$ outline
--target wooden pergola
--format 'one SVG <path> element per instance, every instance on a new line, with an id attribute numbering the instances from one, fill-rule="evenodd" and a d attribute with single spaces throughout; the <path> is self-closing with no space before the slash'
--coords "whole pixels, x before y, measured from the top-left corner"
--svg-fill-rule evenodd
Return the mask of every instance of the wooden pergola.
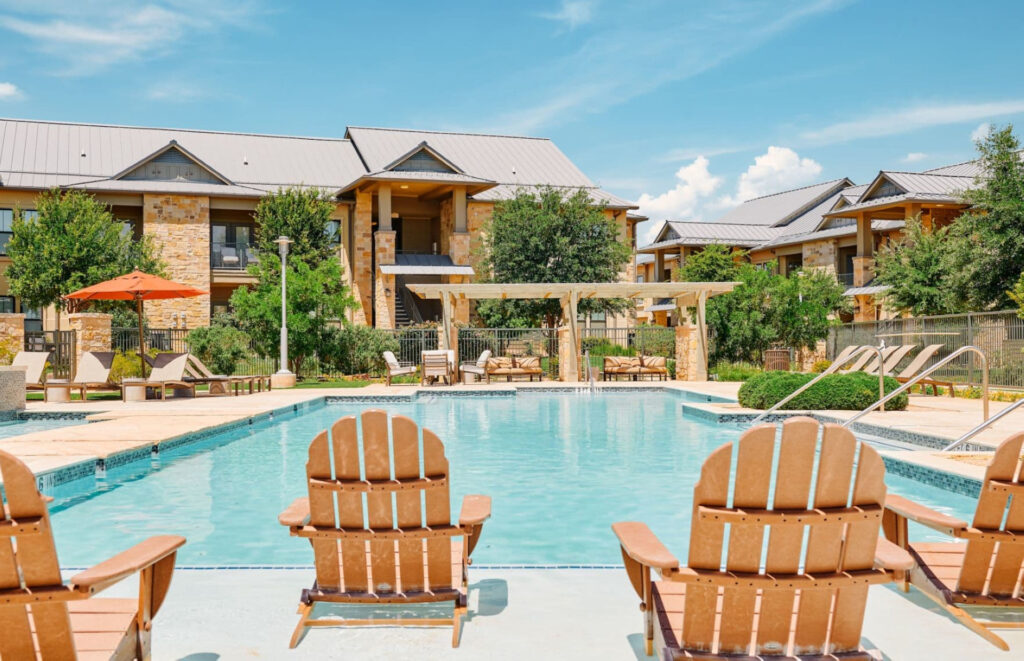
<path id="1" fill-rule="evenodd" d="M 677 309 L 696 308 L 697 338 L 705 368 L 707 363 L 707 331 L 705 319 L 705 305 L 708 298 L 732 291 L 739 282 L 653 282 L 649 283 L 491 283 L 445 284 L 422 283 L 408 284 L 408 289 L 423 299 L 436 299 L 441 301 L 443 326 L 442 338 L 443 348 L 458 351 L 452 323 L 452 311 L 455 300 L 482 299 L 556 299 L 561 303 L 563 321 L 573 347 L 579 347 L 578 304 L 581 299 L 674 299 Z M 566 374 L 579 376 L 578 351 L 572 351 Z"/>

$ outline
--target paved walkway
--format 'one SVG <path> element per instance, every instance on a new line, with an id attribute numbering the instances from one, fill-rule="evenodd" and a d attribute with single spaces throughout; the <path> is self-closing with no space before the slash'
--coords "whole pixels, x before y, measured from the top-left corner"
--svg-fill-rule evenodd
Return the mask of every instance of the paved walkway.
<path id="1" fill-rule="evenodd" d="M 295 651 L 286 646 L 298 618 L 295 611 L 300 590 L 311 582 L 313 570 L 178 570 L 166 602 L 154 623 L 154 658 L 188 661 L 224 661 L 238 659 L 427 659 L 546 660 L 647 659 L 642 652 L 642 616 L 624 570 L 492 570 L 471 567 L 469 613 L 458 650 L 450 648 L 450 628 L 331 628 L 310 630 Z M 917 592 L 906 595 L 890 587 L 871 587 L 861 644 L 880 651 L 887 659 L 1018 659 L 1024 648 L 1024 631 L 1007 631 L 1005 636 L 1014 651 L 1001 652 L 945 615 Z M 110 593 L 130 597 L 135 587 L 127 584 Z M 331 612 L 321 605 L 315 613 Z"/>

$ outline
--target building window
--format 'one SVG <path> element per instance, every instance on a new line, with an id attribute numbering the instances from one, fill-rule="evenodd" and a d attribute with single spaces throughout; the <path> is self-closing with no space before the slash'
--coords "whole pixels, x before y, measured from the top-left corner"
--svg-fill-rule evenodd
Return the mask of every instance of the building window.
<path id="1" fill-rule="evenodd" d="M 258 260 L 252 246 L 252 240 L 253 228 L 248 224 L 211 224 L 211 267 L 216 269 L 243 270 L 250 264 Z"/>
<path id="2" fill-rule="evenodd" d="M 7 255 L 7 245 L 12 235 L 12 229 L 14 214 L 14 209 L 0 209 L 0 255 Z M 31 209 L 26 209 L 21 211 L 23 219 L 30 220 L 38 218 L 38 212 Z"/>
<path id="3" fill-rule="evenodd" d="M 12 313 L 16 312 L 16 302 L 14 296 L 0 296 L 0 313 Z"/>
<path id="4" fill-rule="evenodd" d="M 791 255 L 786 257 L 785 258 L 785 275 L 788 277 L 797 272 L 803 269 L 802 255 Z"/>
<path id="5" fill-rule="evenodd" d="M 341 236 L 340 232 L 341 228 L 341 224 L 339 220 L 329 220 L 326 225 L 325 232 L 330 238 L 331 245 L 340 245 L 341 241 Z"/>

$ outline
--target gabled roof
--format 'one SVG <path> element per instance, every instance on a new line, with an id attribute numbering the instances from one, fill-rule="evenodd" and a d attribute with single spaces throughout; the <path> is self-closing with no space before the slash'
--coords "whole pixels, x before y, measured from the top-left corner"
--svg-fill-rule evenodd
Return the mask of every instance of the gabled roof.
<path id="1" fill-rule="evenodd" d="M 137 169 L 170 152 L 176 152 L 183 155 L 223 184 L 232 184 L 232 182 L 225 177 L 177 142 L 176 140 L 172 139 L 165 146 L 146 156 L 125 168 L 120 172 L 114 175 L 111 179 L 122 179 Z"/>
<path id="2" fill-rule="evenodd" d="M 857 201 L 862 203 L 874 198 L 876 192 L 888 182 L 895 186 L 901 193 L 912 194 L 940 194 L 954 196 L 974 185 L 974 177 L 891 171 L 881 171 Z"/>
<path id="3" fill-rule="evenodd" d="M 464 171 L 432 147 L 425 141 L 421 141 L 420 143 L 384 167 L 383 170 L 394 170 L 399 166 L 408 162 L 415 156 L 422 153 L 428 154 L 434 160 L 446 167 L 450 171 L 464 175 Z"/>
<path id="4" fill-rule="evenodd" d="M 638 249 L 639 252 L 646 252 L 668 247 L 691 246 L 700 246 L 718 243 L 741 247 L 752 247 L 775 237 L 780 231 L 776 228 L 745 224 L 730 224 L 718 222 L 695 222 L 665 221 L 653 243 Z"/>
<path id="5" fill-rule="evenodd" d="M 781 235 L 770 241 L 758 245 L 755 249 L 770 249 L 799 244 L 806 242 L 827 239 L 832 239 L 856 235 L 857 230 L 856 224 L 833 227 L 797 234 Z M 906 223 L 901 220 L 872 220 L 872 231 L 877 232 L 890 231 L 903 228 Z"/>
<path id="6" fill-rule="evenodd" d="M 303 186 L 336 189 L 339 183 L 354 179 L 367 172 L 349 140 L 176 129 L 153 128 L 11 119 L 0 119 L 0 175 L 6 187 L 19 186 L 44 189 L 55 186 L 72 186 L 87 182 L 103 183 L 104 190 L 136 190 L 136 184 L 115 178 L 176 141 L 179 148 L 187 144 L 189 153 L 206 167 L 237 187 L 232 190 L 225 186 L 213 194 L 259 196 L 265 191 L 287 186 Z M 179 186 L 175 190 L 193 190 Z"/>
<path id="7" fill-rule="evenodd" d="M 846 177 L 748 200 L 736 208 L 720 217 L 716 222 L 720 223 L 771 226 L 777 227 L 785 225 L 836 192 L 854 184 Z"/>

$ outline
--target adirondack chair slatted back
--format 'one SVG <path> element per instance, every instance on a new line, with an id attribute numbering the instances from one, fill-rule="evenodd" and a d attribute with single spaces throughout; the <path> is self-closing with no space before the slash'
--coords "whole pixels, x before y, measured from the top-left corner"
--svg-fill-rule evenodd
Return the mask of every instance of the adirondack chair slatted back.
<path id="1" fill-rule="evenodd" d="M 0 474 L 4 487 L 4 507 L 0 513 L 0 590 L 50 587 L 60 589 L 62 580 L 46 504 L 36 485 L 35 478 L 26 465 L 11 455 L 0 450 Z M 76 659 L 76 654 L 66 602 L 53 601 L 42 603 L 0 605 L 0 658 L 4 661 L 38 658 L 47 659 Z M 33 636 L 33 630 L 39 633 L 38 637 Z"/>
<path id="2" fill-rule="evenodd" d="M 1024 461 L 1021 456 L 1024 443 L 1024 433 L 1018 433 L 1000 444 L 987 468 L 972 526 L 985 533 L 994 533 L 990 538 L 969 537 L 957 588 L 959 592 L 972 594 L 1005 596 L 1024 593 L 1024 585 L 1021 581 L 1021 573 L 1024 566 Z"/>
<path id="3" fill-rule="evenodd" d="M 330 537 L 313 537 L 318 588 L 325 590 L 382 594 L 445 590 L 453 588 L 452 556 L 453 550 L 447 461 L 441 440 L 430 430 L 423 429 L 421 451 L 419 429 L 414 421 L 401 415 L 392 417 L 390 439 L 386 411 L 369 409 L 361 415 L 362 444 L 355 415 L 342 418 L 333 425 L 330 435 L 322 431 L 310 445 L 307 475 L 309 481 L 310 525 L 335 531 Z M 366 541 L 366 531 L 393 533 L 387 539 Z"/>
<path id="4" fill-rule="evenodd" d="M 826 654 L 858 650 L 868 584 L 834 579 L 816 583 L 813 576 L 872 569 L 885 495 L 884 466 L 877 452 L 837 425 L 826 425 L 819 444 L 819 423 L 809 418 L 793 418 L 784 423 L 780 442 L 776 442 L 776 425 L 761 425 L 746 432 L 738 442 L 722 446 L 707 458 L 694 492 L 694 509 L 687 565 L 693 569 L 720 572 L 725 550 L 725 571 L 804 581 L 813 589 L 770 586 L 759 589 L 743 579 L 714 584 L 687 582 L 682 637 L 685 649 L 723 654 Z M 802 516 L 801 522 L 781 524 L 771 513 L 781 511 L 787 516 Z M 733 449 L 737 451 L 735 474 L 730 475 Z"/>

